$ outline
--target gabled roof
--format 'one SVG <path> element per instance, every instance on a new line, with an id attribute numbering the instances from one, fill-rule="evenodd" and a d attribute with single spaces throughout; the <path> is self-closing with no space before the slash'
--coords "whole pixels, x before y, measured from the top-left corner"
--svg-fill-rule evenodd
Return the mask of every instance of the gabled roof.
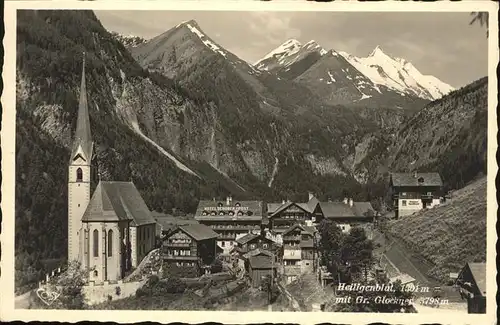
<path id="1" fill-rule="evenodd" d="M 232 200 L 227 206 L 227 201 L 203 200 L 199 202 L 195 217 L 196 220 L 257 220 L 262 220 L 263 216 L 263 205 L 262 201 L 244 201 Z M 216 215 L 211 215 L 214 211 Z M 228 214 L 232 211 L 233 215 Z"/>
<path id="2" fill-rule="evenodd" d="M 185 225 L 179 226 L 179 229 L 184 232 L 197 241 L 205 240 L 208 239 L 217 238 L 218 234 L 215 232 L 209 227 L 202 224 L 191 224 L 189 225 Z"/>
<path id="3" fill-rule="evenodd" d="M 468 263 L 469 268 L 478 288 L 483 295 L 487 294 L 486 293 L 486 263 Z"/>
<path id="4" fill-rule="evenodd" d="M 244 236 L 237 239 L 236 238 L 236 242 L 242 245 L 243 245 L 255 238 L 260 237 L 258 236 L 260 235 L 256 234 L 249 233 Z"/>
<path id="5" fill-rule="evenodd" d="M 287 202 L 279 207 L 275 212 L 270 215 L 270 219 L 271 218 L 277 215 L 292 206 L 294 206 L 298 207 L 298 208 L 310 213 L 307 203 L 303 203 Z"/>
<path id="6" fill-rule="evenodd" d="M 323 214 L 325 218 L 340 217 L 355 217 L 356 215 L 353 210 L 348 204 L 341 202 L 320 202 L 320 206 L 322 210 Z"/>
<path id="7" fill-rule="evenodd" d="M 309 201 L 307 204 L 311 213 L 314 212 L 315 209 L 320 202 L 314 195 Z"/>
<path id="8" fill-rule="evenodd" d="M 267 212 L 270 214 L 274 213 L 275 211 L 283 205 L 285 204 L 283 203 L 268 203 L 267 206 Z"/>
<path id="9" fill-rule="evenodd" d="M 414 187 L 423 186 L 439 186 L 439 187 L 443 185 L 442 180 L 438 172 L 433 172 L 429 173 L 391 173 L 391 181 L 393 186 L 405 186 L 411 187 L 416 186 Z"/>
<path id="10" fill-rule="evenodd" d="M 71 157 L 70 158 L 71 162 L 80 152 L 83 159 L 87 160 L 89 163 L 92 158 L 92 152 L 93 146 L 90 125 L 86 90 L 85 71 L 85 52 L 84 54 L 83 61 L 79 104 L 77 120 L 76 131 L 74 137 Z"/>
<path id="11" fill-rule="evenodd" d="M 101 222 L 112 221 L 131 220 L 130 226 L 134 226 L 155 223 L 148 208 L 134 184 L 131 182 L 110 182 L 100 181 L 82 218 L 82 222 Z"/>
<path id="12" fill-rule="evenodd" d="M 372 205 L 371 206 L 371 202 L 353 202 L 353 207 L 354 213 L 358 216 L 372 215 L 373 216 L 375 215 L 375 211 Z"/>
<path id="13" fill-rule="evenodd" d="M 273 256 L 273 253 L 268 250 L 266 250 L 259 248 L 257 248 L 247 252 L 243 255 L 243 257 L 248 259 L 249 257 L 261 255 L 269 256 L 269 257 Z"/>
<path id="14" fill-rule="evenodd" d="M 301 233 L 307 233 L 313 236 L 316 231 L 317 230 L 313 227 L 307 226 L 300 224 L 294 224 L 294 225 L 286 229 L 282 234 L 283 236 L 292 231 L 295 229 L 299 228 L 301 231 Z"/>

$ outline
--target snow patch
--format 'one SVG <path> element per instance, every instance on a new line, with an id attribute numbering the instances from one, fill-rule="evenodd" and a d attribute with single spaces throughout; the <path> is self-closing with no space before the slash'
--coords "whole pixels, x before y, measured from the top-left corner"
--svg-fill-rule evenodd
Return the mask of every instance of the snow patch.
<path id="1" fill-rule="evenodd" d="M 144 134 L 141 131 L 137 121 L 132 120 L 130 122 L 132 126 L 134 131 L 145 140 L 151 144 L 155 147 L 164 155 L 172 161 L 178 168 L 195 176 L 199 178 L 201 178 L 195 172 L 190 169 L 171 154 L 151 139 Z"/>
<path id="2" fill-rule="evenodd" d="M 275 159 L 275 163 L 273 167 L 273 169 L 270 180 L 269 179 L 268 185 L 269 189 L 271 187 L 276 175 L 278 171 L 279 160 L 276 156 Z"/>
<path id="3" fill-rule="evenodd" d="M 185 24 L 190 30 L 192 32 L 198 36 L 206 46 L 216 53 L 217 53 L 225 57 L 226 57 L 226 53 L 218 46 L 207 38 L 202 32 L 195 27 L 189 24 Z"/>
<path id="4" fill-rule="evenodd" d="M 329 70 L 328 73 L 328 74 L 330 78 L 331 82 L 336 82 L 336 80 L 333 76 Z"/>

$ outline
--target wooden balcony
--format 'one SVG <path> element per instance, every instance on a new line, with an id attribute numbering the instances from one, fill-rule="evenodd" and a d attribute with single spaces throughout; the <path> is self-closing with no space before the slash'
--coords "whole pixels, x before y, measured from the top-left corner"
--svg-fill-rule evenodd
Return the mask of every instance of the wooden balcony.
<path id="1" fill-rule="evenodd" d="M 179 255 L 167 254 L 163 254 L 163 259 L 166 260 L 187 260 L 192 261 L 201 260 L 198 256 L 192 255 L 194 256 Z"/>
<path id="2" fill-rule="evenodd" d="M 163 243 L 163 246 L 170 247 L 182 247 L 187 248 L 191 246 L 193 244 L 189 242 L 180 242 L 174 243 L 176 242 L 169 242 L 167 241 Z"/>

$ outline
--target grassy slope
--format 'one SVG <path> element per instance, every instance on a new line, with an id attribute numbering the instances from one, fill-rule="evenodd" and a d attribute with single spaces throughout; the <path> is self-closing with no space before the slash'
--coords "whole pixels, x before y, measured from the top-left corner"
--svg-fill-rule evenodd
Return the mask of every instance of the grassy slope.
<path id="1" fill-rule="evenodd" d="M 482 177 L 463 188 L 454 192 L 451 200 L 435 208 L 417 213 L 411 216 L 394 221 L 390 227 L 391 234 L 404 242 L 407 248 L 420 255 L 435 266 L 429 270 L 428 275 L 440 280 L 445 280 L 450 272 L 456 272 L 467 262 L 486 260 L 486 177 Z"/>

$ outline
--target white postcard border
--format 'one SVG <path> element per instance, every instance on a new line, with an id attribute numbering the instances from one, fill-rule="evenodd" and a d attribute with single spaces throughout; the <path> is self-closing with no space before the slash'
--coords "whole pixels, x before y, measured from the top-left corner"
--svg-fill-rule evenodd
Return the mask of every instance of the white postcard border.
<path id="1" fill-rule="evenodd" d="M 4 88 L 1 100 L 3 109 L 1 134 L 2 158 L 2 196 L 1 207 L 3 216 L 0 240 L 2 247 L 0 285 L 1 290 L 0 307 L 0 321 L 18 320 L 25 321 L 109 321 L 121 323 L 129 323 L 143 321 L 200 323 L 209 321 L 238 324 L 245 323 L 298 323 L 303 324 L 329 322 L 334 323 L 364 324 L 371 322 L 418 324 L 427 323 L 460 324 L 492 324 L 496 322 L 496 254 L 495 247 L 497 239 L 496 227 L 497 205 L 495 180 L 498 170 L 496 158 L 498 129 L 496 116 L 497 100 L 497 84 L 496 69 L 499 57 L 498 46 L 498 4 L 490 1 L 471 1 L 455 2 L 441 1 L 429 3 L 388 1 L 384 2 L 354 2 L 348 1 L 324 3 L 313 3 L 305 1 L 274 1 L 270 2 L 250 1 L 188 1 L 184 0 L 144 1 L 103 0 L 88 2 L 87 1 L 6 1 L 4 13 L 5 35 L 3 42 L 5 51 L 3 75 Z M 176 311 L 68 311 L 32 310 L 14 310 L 14 244 L 15 142 L 15 87 L 16 32 L 16 9 L 69 9 L 116 10 L 176 10 L 275 11 L 409 11 L 462 12 L 489 11 L 488 70 L 488 95 L 487 180 L 487 314 L 456 315 L 457 313 L 415 314 L 339 313 L 275 312 Z"/>

